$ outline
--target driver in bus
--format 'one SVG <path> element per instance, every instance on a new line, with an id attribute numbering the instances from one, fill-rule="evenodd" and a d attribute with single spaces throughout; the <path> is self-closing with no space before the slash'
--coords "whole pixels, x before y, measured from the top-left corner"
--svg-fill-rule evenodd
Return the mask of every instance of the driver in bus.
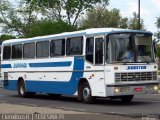
<path id="1" fill-rule="evenodd" d="M 134 50 L 133 46 L 128 46 L 127 50 L 128 52 L 128 54 L 127 58 L 129 62 L 133 62 L 134 60 Z"/>

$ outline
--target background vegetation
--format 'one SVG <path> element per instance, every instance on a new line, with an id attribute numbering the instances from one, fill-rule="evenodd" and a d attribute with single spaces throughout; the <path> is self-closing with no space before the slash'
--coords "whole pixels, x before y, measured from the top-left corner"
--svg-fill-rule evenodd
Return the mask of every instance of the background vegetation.
<path id="1" fill-rule="evenodd" d="M 2 30 L 3 35 L 1 35 L 0 40 L 3 40 L 17 38 L 25 38 L 39 36 L 54 34 L 72 31 L 85 29 L 89 28 L 106 27 L 115 27 L 119 28 L 138 29 L 138 15 L 134 12 L 132 18 L 124 17 L 120 14 L 120 10 L 115 8 L 110 10 L 108 8 L 109 0 L 16 0 L 12 2 L 9 0 L 0 0 L 0 23 Z M 160 15 L 155 22 L 157 28 L 157 32 L 154 34 L 155 38 L 154 38 L 157 42 L 160 38 Z M 141 19 L 141 29 L 146 29 L 144 25 L 143 19 Z M 160 46 L 158 46 L 158 51 L 157 55 L 160 56 Z"/>

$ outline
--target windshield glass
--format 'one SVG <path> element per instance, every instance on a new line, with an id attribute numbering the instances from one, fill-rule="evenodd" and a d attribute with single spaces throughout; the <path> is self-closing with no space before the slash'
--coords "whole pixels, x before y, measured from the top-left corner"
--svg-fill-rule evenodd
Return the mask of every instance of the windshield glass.
<path id="1" fill-rule="evenodd" d="M 130 62 L 144 62 L 148 63 L 153 61 L 152 48 L 152 36 L 149 34 L 138 34 L 128 33 L 124 33 L 122 34 L 113 34 L 109 35 L 109 40 L 107 44 L 108 44 L 107 51 L 108 51 L 107 56 L 107 61 L 108 63 L 121 62 L 125 62 L 123 63 Z"/>
<path id="2" fill-rule="evenodd" d="M 137 62 L 151 62 L 152 60 L 152 46 L 151 48 L 152 44 L 152 39 L 150 35 L 137 34 L 134 36 L 135 42 L 135 44 L 137 52 Z"/>

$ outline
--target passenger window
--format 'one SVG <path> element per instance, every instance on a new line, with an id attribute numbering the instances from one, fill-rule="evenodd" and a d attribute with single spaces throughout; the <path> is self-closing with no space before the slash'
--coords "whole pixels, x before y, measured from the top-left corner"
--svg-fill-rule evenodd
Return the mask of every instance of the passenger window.
<path id="1" fill-rule="evenodd" d="M 37 42 L 36 49 L 36 57 L 38 58 L 45 57 L 49 57 L 49 41 L 46 41 L 42 42 Z"/>
<path id="2" fill-rule="evenodd" d="M 75 38 L 71 38 L 67 39 L 67 55 L 82 55 L 83 47 L 83 37 L 77 37 Z"/>
<path id="3" fill-rule="evenodd" d="M 13 45 L 12 48 L 12 59 L 21 59 L 22 57 L 22 45 Z"/>
<path id="4" fill-rule="evenodd" d="M 27 43 L 29 44 L 24 44 L 23 49 L 23 58 L 34 58 L 35 56 L 35 43 Z"/>
<path id="5" fill-rule="evenodd" d="M 102 64 L 103 62 L 103 38 L 96 38 L 95 41 L 95 64 Z"/>
<path id="6" fill-rule="evenodd" d="M 86 60 L 92 63 L 93 63 L 93 59 L 94 45 L 94 38 L 87 38 L 86 41 Z"/>
<path id="7" fill-rule="evenodd" d="M 50 47 L 50 55 L 51 57 L 56 56 L 64 56 L 65 54 L 65 39 L 61 39 L 63 40 L 51 40 Z"/>
<path id="8" fill-rule="evenodd" d="M 11 46 L 4 46 L 3 51 L 3 58 L 4 60 L 9 59 L 10 59 L 11 55 Z"/>

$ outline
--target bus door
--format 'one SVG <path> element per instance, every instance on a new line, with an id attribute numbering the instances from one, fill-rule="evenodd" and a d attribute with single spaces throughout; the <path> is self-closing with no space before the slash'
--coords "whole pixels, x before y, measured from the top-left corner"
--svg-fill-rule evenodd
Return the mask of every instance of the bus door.
<path id="1" fill-rule="evenodd" d="M 96 86 L 97 91 L 99 94 L 100 95 L 104 94 L 105 90 L 104 87 L 105 89 L 104 84 L 105 86 L 104 70 L 105 66 L 104 68 L 104 36 L 97 36 L 99 37 L 94 37 L 94 59 L 95 73 L 94 72 L 95 76 L 96 80 L 97 80 L 96 84 L 97 88 Z"/>

